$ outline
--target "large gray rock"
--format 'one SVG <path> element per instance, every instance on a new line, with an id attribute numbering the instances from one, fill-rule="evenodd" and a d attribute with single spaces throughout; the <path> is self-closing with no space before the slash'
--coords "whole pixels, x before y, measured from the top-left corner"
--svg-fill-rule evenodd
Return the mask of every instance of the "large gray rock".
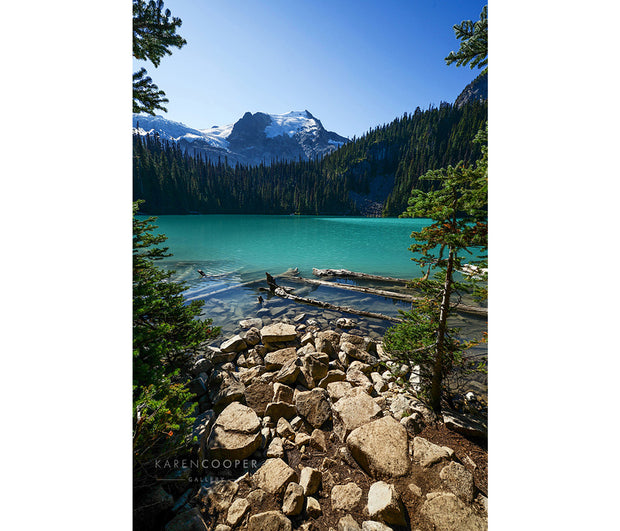
<path id="1" fill-rule="evenodd" d="M 250 517 L 248 523 L 248 531 L 292 531 L 292 526 L 291 522 L 288 518 L 278 511 L 269 511 L 257 514 Z"/>
<path id="2" fill-rule="evenodd" d="M 332 330 L 328 330 L 326 331 L 318 332 L 315 341 L 315 347 L 318 352 L 323 352 L 327 354 L 331 357 L 335 357 L 336 353 L 338 352 L 340 340 L 340 335 Z"/>
<path id="3" fill-rule="evenodd" d="M 240 335 L 236 335 L 231 338 L 225 341 L 220 345 L 220 349 L 222 353 L 239 352 L 247 348 L 247 345 L 244 339 Z"/>
<path id="4" fill-rule="evenodd" d="M 410 462 L 408 450 L 408 438 L 406 430 L 401 424 L 391 417 L 386 417 L 368 423 L 353 430 L 346 440 L 347 447 L 355 460 L 370 476 L 377 478 L 381 476 L 398 477 L 406 474 L 410 467 Z"/>
<path id="5" fill-rule="evenodd" d="M 298 481 L 297 473 L 281 459 L 277 458 L 266 459 L 264 464 L 257 470 L 253 476 L 253 481 L 256 488 L 259 488 L 281 499 L 289 483 Z"/>
<path id="6" fill-rule="evenodd" d="M 337 401 L 332 407 L 334 420 L 334 431 L 342 442 L 349 434 L 355 429 L 380 417 L 382 413 L 381 409 L 373 399 L 365 393 L 360 395 L 356 393 L 352 396 L 346 395 Z"/>
<path id="7" fill-rule="evenodd" d="M 283 442 L 280 437 L 276 437 L 272 439 L 267 450 L 266 455 L 267 458 L 282 458 L 284 455 Z"/>
<path id="8" fill-rule="evenodd" d="M 241 460 L 247 458 L 260 447 L 262 439 L 260 432 L 260 420 L 253 410 L 237 402 L 233 402 L 225 408 L 215 421 L 206 445 L 212 459 L 236 459 Z"/>
<path id="9" fill-rule="evenodd" d="M 292 325 L 281 323 L 276 323 L 263 327 L 260 332 L 263 342 L 267 343 L 286 342 L 296 339 L 297 333 L 294 325 Z"/>
<path id="10" fill-rule="evenodd" d="M 312 495 L 317 492 L 320 486 L 322 476 L 321 472 L 311 467 L 306 467 L 301 470 L 300 479 L 300 485 L 303 489 L 305 495 L 308 496 Z"/>
<path id="11" fill-rule="evenodd" d="M 340 381 L 344 381 L 346 379 L 346 375 L 343 371 L 336 369 L 332 369 L 334 370 L 329 370 L 326 376 L 319 381 L 318 386 L 326 389 L 329 383 Z"/>
<path id="12" fill-rule="evenodd" d="M 406 511 L 400 498 L 394 486 L 382 481 L 372 483 L 368 493 L 368 501 L 367 508 L 370 518 L 381 520 L 389 524 L 404 526 L 406 525 Z"/>
<path id="13" fill-rule="evenodd" d="M 352 368 L 348 368 L 346 375 L 346 381 L 350 382 L 353 385 L 362 387 L 366 392 L 370 393 L 373 387 L 372 383 L 368 377 L 364 373 L 358 369 Z"/>
<path id="14" fill-rule="evenodd" d="M 296 410 L 295 406 L 289 403 L 285 402 L 270 402 L 267 406 L 265 410 L 265 415 L 271 417 L 272 420 L 276 421 L 281 418 L 291 419 L 296 416 Z"/>
<path id="15" fill-rule="evenodd" d="M 358 505 L 362 497 L 362 490 L 355 482 L 351 482 L 344 485 L 335 485 L 331 491 L 331 504 L 333 510 L 338 510 L 351 511 Z"/>
<path id="16" fill-rule="evenodd" d="M 285 365 L 289 362 L 297 359 L 297 355 L 295 347 L 291 347 L 277 350 L 273 352 L 268 353 L 264 358 L 265 366 L 268 371 L 279 370 Z"/>
<path id="17" fill-rule="evenodd" d="M 273 386 L 271 383 L 258 381 L 255 381 L 246 387 L 244 393 L 246 405 L 255 411 L 260 416 L 264 416 L 267 406 L 270 402 L 273 394 Z"/>
<path id="18" fill-rule="evenodd" d="M 292 482 L 287 485 L 283 499 L 282 510 L 285 515 L 292 516 L 298 515 L 302 512 L 304 503 L 304 490 L 300 485 L 294 482 Z"/>
<path id="19" fill-rule="evenodd" d="M 273 394 L 273 402 L 286 402 L 293 405 L 294 399 L 294 392 L 293 388 L 281 383 L 277 382 L 273 386 L 274 393 Z"/>
<path id="20" fill-rule="evenodd" d="M 381 522 L 376 521 L 372 521 L 363 521 L 361 531 L 393 531 L 391 527 Z"/>
<path id="21" fill-rule="evenodd" d="M 285 364 L 278 372 L 273 378 L 275 382 L 277 382 L 290 385 L 294 384 L 297 379 L 300 372 L 300 366 L 301 362 L 297 359 L 292 359 Z"/>
<path id="22" fill-rule="evenodd" d="M 335 381 L 337 382 L 328 383 L 327 388 L 328 393 L 333 402 L 336 402 L 347 394 L 347 392 L 351 390 L 353 386 L 350 382 L 342 381 Z"/>
<path id="23" fill-rule="evenodd" d="M 207 531 L 208 529 L 197 508 L 194 508 L 187 511 L 180 513 L 165 526 L 165 531 Z"/>
<path id="24" fill-rule="evenodd" d="M 421 507 L 420 512 L 426 518 L 438 529 L 449 531 L 486 531 L 488 525 L 487 520 L 474 513 L 472 509 L 456 496 L 451 493 L 436 492 L 427 494 L 427 499 Z"/>
<path id="25" fill-rule="evenodd" d="M 309 389 L 316 387 L 321 380 L 328 374 L 328 365 L 318 356 L 312 354 L 308 354 L 301 358 L 301 363 L 300 374 L 297 378 L 301 380 L 300 383 Z M 328 359 L 324 360 L 328 362 Z"/>
<path id="26" fill-rule="evenodd" d="M 227 520 L 228 524 L 234 527 L 238 524 L 249 510 L 250 508 L 250 503 L 244 498 L 236 498 L 228 509 Z"/>
<path id="27" fill-rule="evenodd" d="M 226 406 L 232 402 L 239 401 L 243 398 L 245 390 L 245 385 L 228 372 L 224 370 L 213 370 L 209 384 L 210 390 L 209 397 L 213 405 L 216 410 L 222 410 Z"/>
<path id="28" fill-rule="evenodd" d="M 323 388 L 316 388 L 310 391 L 298 393 L 295 399 L 295 406 L 299 415 L 303 417 L 315 428 L 320 428 L 325 422 L 331 418 L 332 413 L 330 404 L 328 398 L 328 394 Z"/>
<path id="29" fill-rule="evenodd" d="M 337 531 L 362 531 L 359 525 L 352 516 L 349 514 L 339 519 L 337 527 Z"/>
<path id="30" fill-rule="evenodd" d="M 474 498 L 474 479 L 472 474 L 462 465 L 455 462 L 451 462 L 440 471 L 440 477 L 454 494 L 467 503 L 472 503 Z"/>
<path id="31" fill-rule="evenodd" d="M 438 462 L 451 459 L 453 452 L 450 448 L 437 445 L 421 437 L 414 437 L 413 442 L 413 457 L 414 461 L 424 468 L 429 467 Z"/>

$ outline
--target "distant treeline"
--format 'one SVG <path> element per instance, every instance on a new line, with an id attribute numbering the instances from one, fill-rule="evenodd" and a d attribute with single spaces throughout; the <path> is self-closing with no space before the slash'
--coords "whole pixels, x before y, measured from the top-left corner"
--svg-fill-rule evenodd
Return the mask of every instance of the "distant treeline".
<path id="1" fill-rule="evenodd" d="M 223 213 L 230 214 L 320 214 L 355 215 L 359 212 L 349 193 L 370 194 L 372 180 L 394 177 L 394 186 L 385 203 L 383 216 L 397 216 L 405 210 L 411 190 L 418 185 L 418 177 L 428 171 L 461 161 L 475 161 L 480 155 L 480 148 L 471 141 L 487 120 L 487 103 L 473 102 L 459 108 L 447 103 L 423 111 L 419 109 L 386 125 L 369 130 L 366 134 L 342 146 L 332 153 L 318 160 L 287 162 L 276 161 L 270 165 L 248 166 L 229 166 L 225 160 L 211 161 L 200 155 L 188 155 L 174 143 L 160 140 L 152 136 L 135 136 L 133 152 L 134 199 L 145 199 L 141 211 L 151 214 Z"/>

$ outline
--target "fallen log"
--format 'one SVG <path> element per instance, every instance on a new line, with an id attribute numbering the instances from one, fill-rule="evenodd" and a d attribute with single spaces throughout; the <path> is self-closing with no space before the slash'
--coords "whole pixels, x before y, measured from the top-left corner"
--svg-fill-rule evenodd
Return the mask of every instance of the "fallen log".
<path id="1" fill-rule="evenodd" d="M 297 302 L 311 305 L 330 310 L 383 320 L 387 320 L 392 322 L 401 323 L 402 319 L 377 313 L 360 310 L 348 307 L 337 306 L 329 303 L 295 295 L 288 292 L 286 288 L 278 286 L 272 276 L 267 273 L 267 281 L 271 292 L 279 297 Z"/>
<path id="2" fill-rule="evenodd" d="M 351 285 L 327 281 L 303 278 L 299 276 L 296 280 L 302 281 L 314 285 L 325 286 L 352 291 L 380 296 L 388 298 L 410 302 L 414 302 L 424 300 L 424 297 L 417 297 L 407 294 L 377 289 Z M 488 312 L 487 308 L 472 306 L 461 304 L 454 305 L 454 310 L 464 313 L 467 313 L 484 316 L 488 316 Z"/>
<path id="3" fill-rule="evenodd" d="M 327 276 L 335 276 L 349 278 L 357 278 L 361 279 L 381 281 L 407 284 L 411 282 L 411 280 L 394 278 L 351 271 L 344 269 L 323 269 L 313 268 L 313 275 L 320 277 Z"/>

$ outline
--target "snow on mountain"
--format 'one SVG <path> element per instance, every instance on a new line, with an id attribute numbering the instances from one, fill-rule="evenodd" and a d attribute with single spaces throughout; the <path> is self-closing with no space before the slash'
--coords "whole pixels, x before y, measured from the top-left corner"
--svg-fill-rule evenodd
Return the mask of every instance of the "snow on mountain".
<path id="1" fill-rule="evenodd" d="M 280 115 L 270 114 L 271 122 L 265 129 L 266 138 L 272 138 L 286 135 L 291 137 L 300 132 L 313 133 L 318 130 L 317 122 L 310 114 L 306 111 L 301 112 L 297 111 L 293 111 Z"/>
<path id="2" fill-rule="evenodd" d="M 133 132 L 140 135 L 157 134 L 162 139 L 179 143 L 182 148 L 195 154 L 199 152 L 214 160 L 225 158 L 230 164 L 239 163 L 253 165 L 263 163 L 269 164 L 275 160 L 297 160 L 301 157 L 306 160 L 327 154 L 347 142 L 347 138 L 325 130 L 320 121 L 307 111 L 292 111 L 284 114 L 247 113 L 234 124 L 203 129 L 198 129 L 158 116 L 139 114 L 133 114 Z"/>

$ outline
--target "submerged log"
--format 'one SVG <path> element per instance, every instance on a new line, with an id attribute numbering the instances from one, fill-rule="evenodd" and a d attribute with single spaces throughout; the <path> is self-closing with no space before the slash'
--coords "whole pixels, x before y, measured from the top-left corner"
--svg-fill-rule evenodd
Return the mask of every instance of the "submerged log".
<path id="1" fill-rule="evenodd" d="M 333 276 L 349 278 L 355 278 L 389 282 L 408 284 L 411 280 L 395 278 L 350 271 L 345 269 L 323 269 L 313 268 L 313 274 L 318 277 L 329 276 Z"/>
<path id="2" fill-rule="evenodd" d="M 424 300 L 424 298 L 401 293 L 353 285 L 343 284 L 335 282 L 303 278 L 299 276 L 298 280 L 314 285 L 326 286 L 341 289 L 380 296 L 388 298 L 410 302 L 414 302 Z M 486 308 L 461 304 L 456 304 L 453 309 L 460 312 L 484 316 L 488 316 L 488 310 Z"/>
<path id="3" fill-rule="evenodd" d="M 329 303 L 295 295 L 289 293 L 290 289 L 277 286 L 273 277 L 266 272 L 267 279 L 270 289 L 274 286 L 272 292 L 279 297 L 301 303 L 312 305 L 322 308 L 350 314 L 390 321 L 392 322 L 401 323 L 402 319 L 377 313 L 360 310 L 348 307 L 337 306 Z"/>

